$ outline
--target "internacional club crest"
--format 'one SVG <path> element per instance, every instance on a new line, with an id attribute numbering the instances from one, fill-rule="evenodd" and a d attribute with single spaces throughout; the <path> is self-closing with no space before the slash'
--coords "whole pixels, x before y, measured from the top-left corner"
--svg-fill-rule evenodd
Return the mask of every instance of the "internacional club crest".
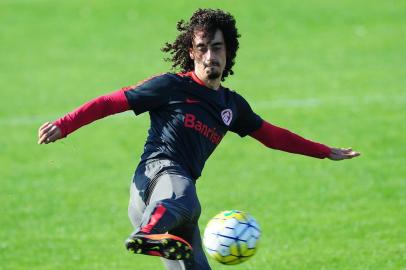
<path id="1" fill-rule="evenodd" d="M 232 110 L 230 109 L 226 109 L 221 112 L 221 116 L 224 123 L 228 126 L 229 126 L 232 120 L 233 115 L 232 114 Z"/>

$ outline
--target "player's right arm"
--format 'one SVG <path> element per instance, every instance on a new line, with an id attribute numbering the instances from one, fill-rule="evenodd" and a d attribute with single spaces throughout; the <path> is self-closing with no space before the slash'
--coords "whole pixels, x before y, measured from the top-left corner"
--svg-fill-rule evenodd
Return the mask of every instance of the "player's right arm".
<path id="1" fill-rule="evenodd" d="M 94 99 L 84 104 L 78 108 L 53 122 L 46 122 L 38 129 L 38 144 L 47 144 L 63 138 L 83 126 L 107 116 L 129 110 L 130 106 L 124 93 L 129 88 L 124 88 L 120 90 Z"/>
<path id="2" fill-rule="evenodd" d="M 46 122 L 39 128 L 38 135 L 38 144 L 47 144 L 58 140 L 65 137 L 81 127 L 109 115 L 115 114 L 129 110 L 133 110 L 136 115 L 140 114 L 147 111 L 152 110 L 167 103 L 170 97 L 171 89 L 171 80 L 169 74 L 161 74 L 147 79 L 133 86 L 123 88 L 117 91 L 94 99 L 84 104 L 78 108 L 53 122 Z"/>

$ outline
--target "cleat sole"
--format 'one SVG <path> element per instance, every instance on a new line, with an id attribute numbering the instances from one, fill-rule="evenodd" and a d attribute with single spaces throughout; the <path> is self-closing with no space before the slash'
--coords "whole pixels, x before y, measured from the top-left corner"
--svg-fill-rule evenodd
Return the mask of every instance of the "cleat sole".
<path id="1" fill-rule="evenodd" d="M 169 234 L 149 235 L 138 235 L 136 234 L 127 240 L 125 244 L 127 249 L 132 252 L 136 254 L 142 254 L 154 256 L 159 256 L 171 260 L 181 260 L 188 259 L 192 257 L 192 250 L 190 246 L 187 242 L 180 238 Z"/>

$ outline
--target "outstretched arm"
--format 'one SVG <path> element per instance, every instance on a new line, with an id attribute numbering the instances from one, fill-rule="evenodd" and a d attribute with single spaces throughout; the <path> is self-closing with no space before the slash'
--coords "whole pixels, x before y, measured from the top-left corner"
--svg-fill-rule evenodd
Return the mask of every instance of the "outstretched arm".
<path id="1" fill-rule="evenodd" d="M 349 159 L 360 155 L 360 153 L 353 151 L 350 147 L 349 149 L 339 148 L 332 148 L 322 144 L 308 140 L 298 135 L 287 130 L 273 125 L 263 120 L 261 127 L 257 130 L 251 133 L 250 136 L 256 139 L 268 147 L 279 150 L 323 159 L 324 158 L 328 158 L 332 160 L 336 160 Z"/>
<path id="2" fill-rule="evenodd" d="M 127 99 L 124 93 L 124 91 L 128 89 L 124 88 L 120 90 L 94 99 L 86 103 L 75 110 L 58 119 L 54 123 L 46 122 L 40 127 L 38 133 L 38 144 L 47 144 L 65 137 L 81 127 L 97 120 L 113 114 L 119 113 L 130 109 Z"/>

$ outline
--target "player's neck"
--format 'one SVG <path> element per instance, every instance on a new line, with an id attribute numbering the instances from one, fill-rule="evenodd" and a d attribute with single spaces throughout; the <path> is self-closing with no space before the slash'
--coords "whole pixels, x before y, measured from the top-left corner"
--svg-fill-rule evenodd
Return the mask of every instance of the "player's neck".
<path id="1" fill-rule="evenodd" d="M 206 87 L 210 88 L 214 90 L 218 90 L 220 88 L 221 82 L 221 76 L 217 79 L 212 79 L 214 80 L 209 79 L 205 76 L 203 74 L 199 74 L 198 70 L 195 70 L 194 73 L 200 81 L 202 81 Z"/>

